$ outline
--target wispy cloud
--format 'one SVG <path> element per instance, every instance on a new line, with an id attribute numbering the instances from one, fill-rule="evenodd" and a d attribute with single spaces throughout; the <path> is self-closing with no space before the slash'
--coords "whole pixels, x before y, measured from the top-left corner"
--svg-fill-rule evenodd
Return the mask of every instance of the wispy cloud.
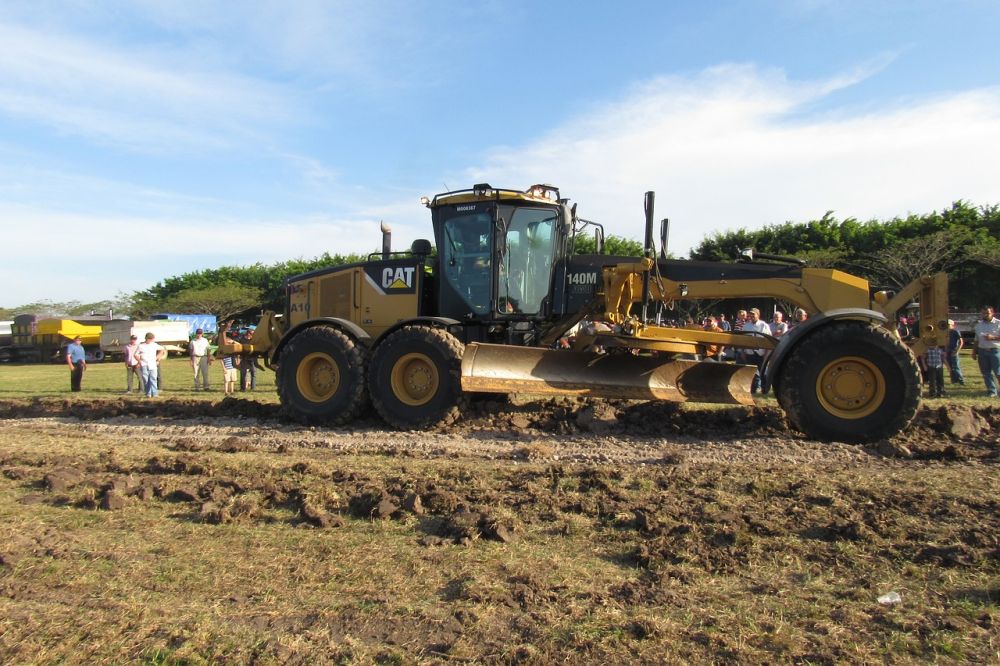
<path id="1" fill-rule="evenodd" d="M 878 65 L 821 81 L 790 82 L 781 72 L 746 66 L 719 66 L 692 77 L 666 77 L 641 86 L 623 100 L 593 110 L 523 146 L 498 147 L 484 164 L 468 169 L 461 180 L 468 183 L 486 180 L 499 184 L 545 181 L 560 184 L 565 194 L 581 202 L 581 213 L 607 223 L 612 233 L 641 237 L 642 191 L 658 190 L 658 216 L 671 216 L 673 250 L 683 254 L 711 231 L 817 218 L 828 210 L 865 219 L 939 209 L 960 198 L 983 203 L 1000 201 L 1000 189 L 994 176 L 1000 164 L 1000 87 L 923 99 L 911 99 L 877 109 L 825 108 L 821 114 L 803 114 L 804 108 L 880 69 Z"/>
<path id="2" fill-rule="evenodd" d="M 297 112 L 290 102 L 294 95 L 274 84 L 209 69 L 190 69 L 161 52 L 155 56 L 142 49 L 111 48 L 76 36 L 33 29 L 9 23 L 0 23 L 0 112 L 16 116 L 26 122 L 44 125 L 66 134 L 134 150 L 168 152 L 196 146 L 204 150 L 237 143 L 265 127 L 295 117 Z"/>

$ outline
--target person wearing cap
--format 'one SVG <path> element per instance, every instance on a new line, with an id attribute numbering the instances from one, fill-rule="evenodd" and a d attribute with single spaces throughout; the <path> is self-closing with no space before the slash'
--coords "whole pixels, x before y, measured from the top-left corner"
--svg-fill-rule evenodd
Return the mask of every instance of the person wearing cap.
<path id="1" fill-rule="evenodd" d="M 129 394 L 133 392 L 133 379 L 135 378 L 139 392 L 144 392 L 144 385 L 142 379 L 142 375 L 136 355 L 139 345 L 137 336 L 133 334 L 130 337 L 129 343 L 122 348 L 124 362 L 126 366 L 127 378 L 127 389 L 124 393 Z"/>
<path id="2" fill-rule="evenodd" d="M 949 329 L 946 350 L 946 360 L 949 371 L 951 384 L 965 385 L 964 376 L 959 363 L 959 352 L 964 347 L 964 342 L 954 320 L 949 319 L 948 322 Z"/>
<path id="3" fill-rule="evenodd" d="M 86 356 L 85 351 L 82 345 L 82 337 L 76 336 L 71 343 L 66 346 L 66 361 L 71 371 L 70 379 L 71 383 L 71 391 L 76 392 L 81 391 L 82 379 L 86 366 Z"/>
<path id="4" fill-rule="evenodd" d="M 755 365 L 758 370 L 753 379 L 751 389 L 751 393 L 757 393 L 761 388 L 761 379 L 760 370 L 763 364 L 765 357 L 765 350 L 760 348 L 755 349 L 745 349 L 743 352 L 743 363 L 750 365 Z M 760 310 L 757 308 L 753 308 L 748 311 L 747 319 L 742 328 L 742 331 L 771 336 L 771 329 L 767 322 L 763 321 L 760 317 Z"/>
<path id="5" fill-rule="evenodd" d="M 144 390 L 146 397 L 156 397 L 158 393 L 158 362 L 166 356 L 166 351 L 162 346 L 155 342 L 155 335 L 151 332 L 147 332 L 143 343 L 139 344 L 136 353 L 136 357 L 140 365 Z"/>
<path id="6" fill-rule="evenodd" d="M 189 351 L 194 378 L 194 391 L 202 390 L 209 391 L 209 366 L 212 361 L 211 355 L 209 353 L 209 340 L 203 336 L 203 328 L 197 328 L 195 334 L 195 336 L 189 344 Z M 201 385 L 199 388 L 199 377 L 201 380 Z"/>

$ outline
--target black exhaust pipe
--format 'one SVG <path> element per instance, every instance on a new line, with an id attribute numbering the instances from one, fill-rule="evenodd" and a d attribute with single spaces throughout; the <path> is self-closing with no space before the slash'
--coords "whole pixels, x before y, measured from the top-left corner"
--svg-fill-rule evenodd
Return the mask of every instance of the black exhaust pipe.
<path id="1" fill-rule="evenodd" d="M 654 208 L 655 192 L 651 191 L 646 191 L 644 201 L 645 225 L 644 256 L 656 261 L 654 253 L 653 228 Z M 647 316 L 647 312 L 650 300 L 649 297 L 651 276 L 650 271 L 646 271 L 643 278 L 642 301 L 642 323 L 646 324 L 648 320 Z"/>

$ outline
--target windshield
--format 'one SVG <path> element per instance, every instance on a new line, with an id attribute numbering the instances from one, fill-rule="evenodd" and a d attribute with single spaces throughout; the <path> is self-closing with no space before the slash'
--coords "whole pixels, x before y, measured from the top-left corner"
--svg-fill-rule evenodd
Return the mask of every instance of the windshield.
<path id="1" fill-rule="evenodd" d="M 505 313 L 539 314 L 550 289 L 553 236 L 557 217 L 552 209 L 514 208 L 507 228 L 505 250 L 498 273 L 499 280 L 498 293 L 498 312 Z"/>
<path id="2" fill-rule="evenodd" d="M 446 280 L 470 310 L 476 314 L 488 314 L 490 301 L 491 215 L 487 212 L 474 212 L 467 215 L 459 215 L 446 220 L 443 225 L 444 248 L 443 253 L 443 269 Z"/>

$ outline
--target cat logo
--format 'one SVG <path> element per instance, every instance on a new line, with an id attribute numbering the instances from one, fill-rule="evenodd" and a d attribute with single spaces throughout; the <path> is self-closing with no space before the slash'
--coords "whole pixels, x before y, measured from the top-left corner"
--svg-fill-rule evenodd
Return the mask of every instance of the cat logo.
<path id="1" fill-rule="evenodd" d="M 408 289 L 413 287 L 413 278 L 415 271 L 415 267 L 410 267 L 399 267 L 395 268 L 387 267 L 382 272 L 382 286 L 386 289 Z"/>
<path id="2" fill-rule="evenodd" d="M 411 265 L 400 265 L 388 266 L 384 265 L 365 266 L 365 276 L 368 283 L 379 293 L 384 295 L 407 294 L 412 294 L 416 292 L 416 283 L 418 272 L 417 266 Z"/>

